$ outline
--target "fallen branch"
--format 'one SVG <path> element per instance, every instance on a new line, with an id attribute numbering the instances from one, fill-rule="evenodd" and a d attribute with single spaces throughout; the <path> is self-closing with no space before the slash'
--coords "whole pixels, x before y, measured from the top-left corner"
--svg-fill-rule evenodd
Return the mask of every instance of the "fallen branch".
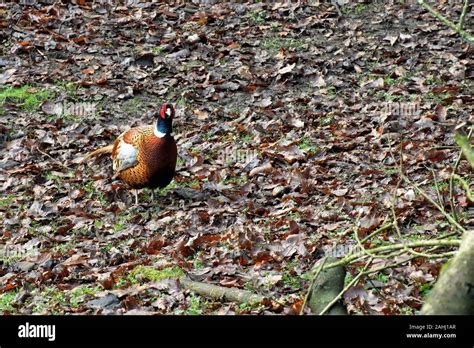
<path id="1" fill-rule="evenodd" d="M 463 29 L 465 18 L 468 12 L 469 6 L 469 0 L 465 0 L 461 15 L 458 23 L 458 27 L 461 31 Z"/>
<path id="2" fill-rule="evenodd" d="M 466 231 L 459 223 L 438 204 L 422 190 L 419 186 L 414 183 L 407 177 L 402 173 L 401 172 L 402 178 L 403 180 L 414 188 L 427 200 L 433 205 L 445 216 L 448 221 L 462 232 L 465 233 Z"/>
<path id="3" fill-rule="evenodd" d="M 180 285 L 184 288 L 188 290 L 192 291 L 204 297 L 210 298 L 218 300 L 225 300 L 230 302 L 245 303 L 255 304 L 264 303 L 268 303 L 269 301 L 266 297 L 251 292 L 251 291 L 234 288 L 229 288 L 218 286 L 212 284 L 208 284 L 191 280 L 183 277 L 179 279 Z"/>
<path id="4" fill-rule="evenodd" d="M 461 149 L 457 158 L 454 164 L 452 172 L 449 181 L 449 199 L 451 207 L 452 212 L 455 220 L 457 221 L 457 215 L 455 207 L 454 196 L 454 181 L 457 169 L 458 169 L 463 153 L 463 148 L 461 143 L 459 143 Z M 473 131 L 474 127 L 471 127 L 467 136 L 468 140 L 469 141 Z"/>
<path id="5" fill-rule="evenodd" d="M 467 32 L 462 29 L 463 24 L 464 22 L 464 18 L 466 14 L 469 0 L 465 0 L 463 11 L 460 18 L 459 25 L 457 25 L 445 17 L 423 0 L 418 0 L 418 3 L 427 10 L 435 17 L 445 24 L 447 26 L 460 35 L 465 40 L 470 43 L 474 43 L 474 37 Z"/>
<path id="6" fill-rule="evenodd" d="M 408 248 L 426 247 L 431 246 L 460 246 L 460 240 L 426 240 L 424 241 L 418 241 L 407 243 L 403 243 L 379 247 L 371 249 L 371 253 L 374 254 L 381 252 L 383 252 Z M 342 265 L 346 265 L 355 260 L 362 257 L 367 256 L 365 252 L 362 251 L 354 254 L 350 254 L 338 261 L 329 264 L 324 267 L 326 269 Z"/>

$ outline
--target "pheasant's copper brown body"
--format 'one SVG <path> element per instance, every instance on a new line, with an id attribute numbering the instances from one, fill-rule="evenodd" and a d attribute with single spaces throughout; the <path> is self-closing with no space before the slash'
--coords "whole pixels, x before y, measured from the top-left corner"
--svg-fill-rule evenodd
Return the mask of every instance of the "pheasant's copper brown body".
<path id="1" fill-rule="evenodd" d="M 87 155 L 84 159 L 90 158 L 105 153 L 111 153 L 113 164 L 113 168 L 119 178 L 120 178 L 132 188 L 137 189 L 148 187 L 150 188 L 165 187 L 170 183 L 174 176 L 177 158 L 177 148 L 175 140 L 171 134 L 172 130 L 172 121 L 174 114 L 174 107 L 170 104 L 163 104 L 155 126 L 146 126 L 136 127 L 124 132 L 115 140 L 114 144 L 96 150 Z"/>
<path id="2" fill-rule="evenodd" d="M 125 182 L 133 188 L 142 188 L 147 187 L 154 188 L 167 186 L 171 181 L 174 175 L 177 156 L 177 149 L 175 140 L 170 134 L 160 138 L 155 135 L 153 126 L 144 126 L 131 129 L 117 138 L 112 149 L 112 158 L 115 162 L 119 151 L 123 142 L 131 145 L 138 149 L 136 156 L 138 163 L 131 167 L 121 170 L 118 175 Z M 120 170 L 120 167 L 116 169 Z"/>

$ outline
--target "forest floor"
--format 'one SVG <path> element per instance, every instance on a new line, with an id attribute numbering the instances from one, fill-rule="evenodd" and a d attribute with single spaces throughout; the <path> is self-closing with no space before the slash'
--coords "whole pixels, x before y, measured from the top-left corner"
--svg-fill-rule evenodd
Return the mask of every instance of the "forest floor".
<path id="1" fill-rule="evenodd" d="M 472 171 L 465 160 L 459 161 L 454 189 L 450 196 L 449 183 L 459 152 L 453 134 L 467 132 L 473 114 L 471 47 L 418 5 L 354 4 L 341 7 L 341 15 L 331 4 L 309 5 L 282 3 L 195 5 L 150 4 L 132 7 L 89 5 L 42 5 L 40 0 L 36 6 L 0 3 L 0 221 L 0 243 L 4 251 L 0 260 L 0 312 L 13 314 L 114 313 L 218 314 L 299 313 L 311 278 L 309 269 L 325 255 L 343 254 L 356 245 L 355 231 L 360 240 L 383 226 L 389 226 L 362 244 L 367 248 L 437 238 L 446 234 L 459 239 L 459 234 L 440 212 L 407 182 L 401 181 L 400 170 L 450 213 L 454 210 L 462 227 L 473 223 L 466 186 L 472 181 Z M 80 164 L 82 157 L 91 150 L 112 143 L 117 135 L 131 126 L 153 123 L 156 112 L 165 100 L 176 104 L 174 132 L 179 154 L 175 180 L 151 199 L 150 190 L 143 190 L 135 207 L 133 194 L 120 180 L 112 180 L 112 163 L 108 156 Z M 343 297 L 350 314 L 416 314 L 438 276 L 446 257 L 414 257 L 399 265 L 361 278 Z M 178 278 L 183 275 L 202 283 L 248 290 L 277 301 L 280 305 L 241 303 L 205 298 L 180 286 Z M 439 10 L 454 21 L 459 16 L 461 5 L 439 6 Z M 346 285 L 359 272 L 366 262 L 354 262 L 347 267 Z M 390 259 L 374 259 L 371 268 L 408 256 L 402 252 Z M 441 248 L 436 252 L 450 252 L 456 248 Z"/>

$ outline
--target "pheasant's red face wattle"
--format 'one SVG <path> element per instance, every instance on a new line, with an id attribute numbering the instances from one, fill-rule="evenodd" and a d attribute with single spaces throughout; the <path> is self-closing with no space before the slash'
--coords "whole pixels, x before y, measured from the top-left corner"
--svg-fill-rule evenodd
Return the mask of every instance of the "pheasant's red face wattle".
<path id="1" fill-rule="evenodd" d="M 174 108 L 172 104 L 171 104 L 166 103 L 162 105 L 160 112 L 160 116 L 163 120 L 171 118 L 174 116 Z"/>

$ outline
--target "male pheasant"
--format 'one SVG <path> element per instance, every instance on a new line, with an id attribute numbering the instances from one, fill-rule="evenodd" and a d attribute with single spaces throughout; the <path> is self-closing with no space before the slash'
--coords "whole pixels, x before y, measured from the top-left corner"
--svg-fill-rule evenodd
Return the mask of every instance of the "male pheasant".
<path id="1" fill-rule="evenodd" d="M 119 135 L 114 144 L 100 148 L 92 152 L 85 156 L 84 161 L 90 158 L 105 153 L 110 153 L 113 161 L 113 169 L 118 177 L 126 183 L 133 189 L 165 187 L 170 183 L 174 176 L 177 158 L 177 148 L 176 143 L 172 135 L 172 122 L 175 112 L 172 104 L 164 103 L 161 108 L 160 113 L 155 125 L 134 127 L 128 130 Z M 135 189 L 135 203 L 138 204 L 138 197 Z"/>

